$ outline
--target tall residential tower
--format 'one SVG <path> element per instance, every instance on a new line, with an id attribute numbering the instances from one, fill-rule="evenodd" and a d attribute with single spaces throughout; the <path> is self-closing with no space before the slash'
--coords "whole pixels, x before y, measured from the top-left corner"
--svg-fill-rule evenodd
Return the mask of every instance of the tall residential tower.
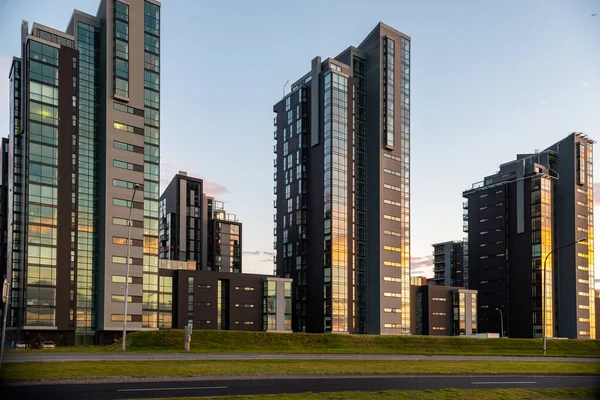
<path id="1" fill-rule="evenodd" d="M 274 106 L 275 163 L 274 167 L 276 272 L 280 277 L 293 277 L 293 326 L 296 331 L 389 334 L 410 334 L 410 196 L 409 145 L 410 110 L 410 37 L 380 22 L 358 47 L 351 46 L 335 58 L 313 58 L 309 72 L 292 84 L 290 93 Z"/>
<path id="2" fill-rule="evenodd" d="M 8 260 L 12 268 L 11 310 L 8 325 L 13 339 L 32 338 L 39 333 L 45 338 L 63 343 L 92 344 L 105 332 L 118 331 L 122 328 L 129 205 L 133 206 L 128 326 L 131 330 L 156 329 L 158 319 L 158 251 L 159 139 L 159 83 L 160 3 L 154 0 L 102 0 L 96 16 L 75 10 L 65 32 L 35 23 L 31 27 L 24 21 L 21 27 L 21 58 L 14 58 L 10 74 L 10 108 L 8 222 Z M 134 184 L 141 187 L 132 203 Z"/>
<path id="3" fill-rule="evenodd" d="M 479 332 L 500 332 L 500 309 L 504 319 L 504 335 L 512 337 L 556 337 L 595 339 L 594 261 L 593 141 L 581 133 L 573 133 L 540 153 L 517 155 L 516 160 L 501 165 L 499 172 L 486 178 L 462 194 L 468 201 L 466 205 L 469 254 L 469 288 L 479 291 Z"/>

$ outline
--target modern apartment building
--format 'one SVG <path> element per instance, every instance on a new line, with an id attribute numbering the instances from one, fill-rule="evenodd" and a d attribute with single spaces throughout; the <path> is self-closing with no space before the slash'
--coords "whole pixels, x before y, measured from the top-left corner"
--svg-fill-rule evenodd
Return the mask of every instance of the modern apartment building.
<path id="1" fill-rule="evenodd" d="M 558 337 L 592 339 L 596 338 L 594 292 L 593 172 L 593 141 L 581 133 L 573 133 L 541 152 L 517 155 L 516 160 L 501 165 L 498 172 L 464 192 L 466 215 L 465 229 L 468 233 L 469 288 L 479 291 L 479 332 L 499 332 L 500 309 L 504 320 L 504 336 L 517 337 L 542 337 L 543 329 L 546 337 Z"/>
<path id="2" fill-rule="evenodd" d="M 130 303 L 127 326 L 132 330 L 158 329 L 158 207 L 159 185 L 159 105 L 160 3 L 154 0 L 102 0 L 95 16 L 75 10 L 65 32 L 36 23 L 31 28 L 25 20 L 21 27 L 21 58 L 14 58 L 10 74 L 10 108 L 8 224 L 8 262 L 12 268 L 11 308 L 8 331 L 14 340 L 40 332 L 45 338 L 80 344 L 97 343 L 100 336 L 122 329 L 128 221 L 128 214 L 131 205 Z M 135 184 L 141 185 L 136 197 L 132 199 Z"/>
<path id="3" fill-rule="evenodd" d="M 416 335 L 443 336 L 470 336 L 477 333 L 477 291 L 465 289 L 461 287 L 454 287 L 442 286 L 437 285 L 411 285 L 411 306 L 414 322 L 411 328 L 411 334 Z"/>
<path id="4" fill-rule="evenodd" d="M 224 210 L 223 203 L 203 194 L 203 183 L 202 179 L 191 177 L 181 170 L 171 181 L 160 197 L 160 258 L 165 259 L 184 261 L 196 261 L 196 270 L 227 272 L 242 272 L 242 224 L 237 219 L 236 215 L 228 213 Z"/>
<path id="5" fill-rule="evenodd" d="M 190 324 L 194 329 L 237 330 L 283 332 L 291 332 L 291 279 L 254 274 L 192 270 L 178 267 L 181 261 L 161 260 L 160 279 L 160 296 L 159 307 L 164 318 L 161 328 L 174 328 L 181 329 Z M 167 262 L 171 263 L 170 268 L 163 268 Z"/>
<path id="6" fill-rule="evenodd" d="M 431 245 L 433 246 L 434 266 L 434 281 L 436 285 L 443 286 L 467 287 L 467 282 L 468 274 L 464 266 L 463 259 L 464 255 L 463 250 L 463 241 L 450 241 Z"/>
<path id="7" fill-rule="evenodd" d="M 410 37 L 380 22 L 358 47 L 351 46 L 334 58 L 315 57 L 311 63 L 311 70 L 291 85 L 291 91 L 273 107 L 275 144 L 274 181 L 276 272 L 281 277 L 293 278 L 293 326 L 295 331 L 388 334 L 410 334 L 410 160 Z"/>
<path id="8" fill-rule="evenodd" d="M 8 153 L 9 143 L 8 138 L 2 138 L 0 145 L 1 146 L 0 151 L 0 278 L 5 279 L 7 271 L 7 242 L 8 228 L 7 224 L 8 218 Z"/>

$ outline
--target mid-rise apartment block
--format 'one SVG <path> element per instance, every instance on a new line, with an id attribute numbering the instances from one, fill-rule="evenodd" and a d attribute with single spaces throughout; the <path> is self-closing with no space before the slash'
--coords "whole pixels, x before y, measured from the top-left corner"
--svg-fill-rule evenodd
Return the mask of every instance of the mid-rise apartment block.
<path id="1" fill-rule="evenodd" d="M 291 332 L 291 279 L 256 274 L 193 270 L 194 263 L 168 260 L 161 260 L 160 277 L 160 299 L 159 306 L 162 318 L 160 328 L 173 328 L 182 329 L 188 325 L 195 329 L 210 330 L 233 330 L 283 332 Z"/>
<path id="2" fill-rule="evenodd" d="M 388 334 L 410 334 L 410 122 L 410 37 L 380 22 L 358 47 L 351 46 L 334 58 L 314 57 L 310 71 L 291 85 L 291 91 L 273 107 L 275 144 L 274 181 L 276 272 L 278 276 L 293 278 L 293 326 L 295 331 Z"/>
<path id="3" fill-rule="evenodd" d="M 479 332 L 500 332 L 500 314 L 504 319 L 504 336 L 517 337 L 557 337 L 591 339 L 596 338 L 594 292 L 594 248 L 593 141 L 581 133 L 573 133 L 541 152 L 517 155 L 517 159 L 501 165 L 497 173 L 489 176 L 463 193 L 467 214 L 465 228 L 468 232 L 469 288 L 479 290 Z"/>
<path id="4" fill-rule="evenodd" d="M 433 244 L 434 268 L 434 278 L 435 285 L 444 286 L 467 287 L 468 274 L 463 262 L 464 254 L 464 245 L 463 241 L 452 241 L 435 244 Z"/>
<path id="5" fill-rule="evenodd" d="M 470 336 L 477 333 L 477 291 L 465 289 L 461 287 L 452 287 L 436 285 L 411 285 L 411 306 L 414 322 L 411 328 L 411 334 L 416 335 L 441 336 Z"/>
<path id="6" fill-rule="evenodd" d="M 195 261 L 197 270 L 227 272 L 238 273 L 242 271 L 242 224 L 235 215 L 226 212 L 222 202 L 204 194 L 203 180 L 188 176 L 186 172 L 182 171 L 176 174 L 160 197 L 160 258 L 165 259 L 183 261 Z"/>
<path id="7" fill-rule="evenodd" d="M 160 114 L 160 3 L 154 0 L 102 0 L 95 16 L 75 10 L 66 29 L 62 31 L 36 23 L 31 26 L 24 20 L 21 26 L 21 56 L 13 60 L 10 72 L 10 125 L 8 155 L 8 263 L 12 269 L 10 312 L 7 331 L 14 340 L 41 333 L 45 338 L 62 343 L 93 344 L 101 336 L 122 329 L 128 224 L 132 225 L 130 262 L 128 327 L 132 330 L 158 329 L 158 225 Z M 134 186 L 141 186 L 134 199 Z M 131 223 L 128 214 L 131 206 Z"/>

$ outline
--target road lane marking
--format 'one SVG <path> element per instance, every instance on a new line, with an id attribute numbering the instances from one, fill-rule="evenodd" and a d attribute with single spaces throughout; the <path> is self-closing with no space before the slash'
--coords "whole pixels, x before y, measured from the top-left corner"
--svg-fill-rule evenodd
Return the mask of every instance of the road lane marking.
<path id="1" fill-rule="evenodd" d="M 502 381 L 484 382 L 481 381 L 477 382 L 471 382 L 471 384 L 535 384 L 538 382 L 530 381 Z"/>
<path id="2" fill-rule="evenodd" d="M 147 391 L 158 391 L 181 390 L 200 390 L 205 389 L 203 390 L 220 389 L 226 389 L 229 387 L 225 386 L 214 386 L 212 387 L 185 387 L 163 388 L 140 388 L 134 389 L 136 388 L 128 389 L 119 389 L 116 391 L 121 392 L 126 392 Z"/>

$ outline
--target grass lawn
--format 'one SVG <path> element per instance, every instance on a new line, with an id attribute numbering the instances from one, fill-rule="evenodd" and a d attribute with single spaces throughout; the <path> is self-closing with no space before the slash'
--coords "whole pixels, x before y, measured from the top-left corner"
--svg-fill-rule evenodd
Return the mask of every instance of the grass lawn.
<path id="1" fill-rule="evenodd" d="M 213 361 L 116 361 L 38 363 L 32 362 L 3 364 L 2 377 L 8 380 L 83 378 L 94 377 L 106 377 L 179 376 L 226 375 L 252 375 L 311 374 L 482 374 L 600 374 L 598 366 L 593 363 L 563 362 L 559 363 L 547 362 L 493 361 L 365 361 L 330 360 L 246 360 L 240 361 L 220 360 Z"/>
<path id="2" fill-rule="evenodd" d="M 215 353 L 224 352 L 299 353 L 348 353 L 371 354 L 426 354 L 473 355 L 542 356 L 542 339 L 479 339 L 464 337 L 402 336 L 312 334 L 295 333 L 291 334 L 256 332 L 200 330 L 193 333 L 191 346 L 193 352 Z M 146 332 L 136 332 L 128 335 L 128 349 L 132 351 L 149 352 L 183 352 L 184 333 L 181 329 Z M 600 340 L 549 340 L 547 346 L 549 356 L 600 357 Z M 120 351 L 120 344 L 108 346 L 107 351 Z"/>
<path id="3" fill-rule="evenodd" d="M 591 389 L 494 389 L 484 390 L 470 389 L 466 390 L 452 389 L 412 391 L 411 390 L 374 392 L 352 392 L 322 393 L 316 394 L 310 393 L 275 395 L 239 396 L 218 397 L 223 400 L 271 400 L 275 399 L 282 400 L 355 400 L 428 400 L 451 399 L 478 400 L 482 399 L 491 400 L 530 399 L 549 399 L 600 398 L 600 390 Z"/>

